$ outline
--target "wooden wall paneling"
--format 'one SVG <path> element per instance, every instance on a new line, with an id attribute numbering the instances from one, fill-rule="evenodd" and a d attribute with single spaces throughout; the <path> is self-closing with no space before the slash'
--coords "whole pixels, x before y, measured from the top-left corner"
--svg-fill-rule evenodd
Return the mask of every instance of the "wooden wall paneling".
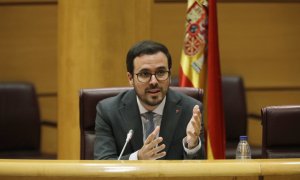
<path id="1" fill-rule="evenodd" d="M 40 115 L 42 120 L 45 121 L 45 120 L 57 124 L 57 96 L 55 95 L 53 96 L 41 96 L 39 97 Z M 41 147 L 42 152 L 53 154 L 57 154 L 57 126 L 55 127 L 44 125 L 42 125 Z"/>
<path id="2" fill-rule="evenodd" d="M 40 96 L 39 98 L 39 102 L 41 118 L 52 122 L 57 122 L 57 95 L 52 95 L 54 96 Z"/>
<path id="3" fill-rule="evenodd" d="M 166 45 L 170 52 L 173 60 L 172 69 L 172 73 L 175 77 L 178 75 L 180 59 L 181 57 L 181 52 L 184 38 L 185 26 L 185 17 L 186 13 L 187 5 L 186 3 L 154 3 L 152 10 L 153 11 L 152 16 L 151 22 L 152 26 L 151 27 L 151 38 Z"/>
<path id="4" fill-rule="evenodd" d="M 56 68 L 57 64 L 57 55 L 56 51 L 57 43 L 57 16 L 56 5 L 22 5 L 0 6 L 0 40 L 0 74 L 1 72 L 0 80 L 4 81 L 28 81 L 34 83 L 39 93 L 52 92 L 56 92 L 57 84 L 57 72 Z"/>
<path id="5" fill-rule="evenodd" d="M 296 22 L 300 17 L 300 3 L 218 3 L 219 23 L 219 35 L 222 70 L 223 74 L 235 74 L 243 76 L 247 87 L 272 87 L 299 86 L 300 82 L 298 78 L 300 74 L 300 53 L 298 43 L 300 39 L 299 33 L 300 29 L 300 24 Z"/>
<path id="6" fill-rule="evenodd" d="M 275 105 L 293 105 L 300 104 L 300 90 L 296 90 L 292 91 L 247 91 L 248 111 L 249 112 L 253 113 L 260 114 L 261 108 L 268 106 Z"/>
<path id="7" fill-rule="evenodd" d="M 41 151 L 45 153 L 52 154 L 57 154 L 57 144 L 58 146 L 57 139 L 57 129 L 56 127 L 46 126 L 42 126 L 41 133 Z"/>
<path id="8" fill-rule="evenodd" d="M 50 119 L 56 123 L 57 117 L 57 106 L 55 102 L 57 87 L 57 6 L 56 1 L 42 1 L 15 1 L 7 0 L 5 1 L 0 1 L 0 81 L 24 81 L 33 83 L 35 85 L 39 98 L 40 110 L 42 119 Z M 41 130 L 41 151 L 49 153 L 56 153 L 57 140 L 56 137 L 56 129 L 43 126 Z M 47 98 L 43 97 L 47 94 Z"/>
<path id="9" fill-rule="evenodd" d="M 150 38 L 150 15 L 151 1 L 147 0 L 142 3 L 138 0 L 127 0 L 123 1 L 113 0 L 91 1 L 69 0 L 61 0 L 59 3 L 59 47 L 58 70 L 58 136 L 59 140 L 58 151 L 59 159 L 79 159 L 79 102 L 78 93 L 80 88 L 95 87 L 118 86 L 128 85 L 126 71 L 125 59 L 128 48 L 132 46 L 138 40 Z"/>

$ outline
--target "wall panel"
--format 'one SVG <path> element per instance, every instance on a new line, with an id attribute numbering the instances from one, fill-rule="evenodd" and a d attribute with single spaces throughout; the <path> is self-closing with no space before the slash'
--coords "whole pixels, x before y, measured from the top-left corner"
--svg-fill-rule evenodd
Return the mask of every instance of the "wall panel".
<path id="1" fill-rule="evenodd" d="M 298 79 L 300 72 L 300 53 L 298 43 L 300 40 L 299 31 L 300 33 L 300 24 L 297 22 L 300 17 L 300 3 L 218 3 L 220 54 L 221 52 L 222 72 L 225 74 L 237 74 L 243 76 L 247 87 L 281 87 L 300 86 L 300 82 Z"/>
<path id="2" fill-rule="evenodd" d="M 56 4 L 36 5 L 0 5 L 0 65 L 0 80 L 11 81 L 26 81 L 33 82 L 37 89 L 38 93 L 43 93 L 56 92 L 57 86 L 57 61 L 56 63 L 57 55 L 57 9 Z"/>
<path id="3" fill-rule="evenodd" d="M 57 2 L 53 0 L 42 0 L 38 1 L 20 0 L 1 0 L 0 3 L 0 81 L 25 81 L 33 83 L 35 85 L 39 99 L 41 118 L 57 122 L 57 106 L 56 102 L 57 84 Z M 56 137 L 56 128 L 48 128 L 43 126 L 42 129 L 41 148 L 43 152 L 56 153 L 57 140 Z"/>

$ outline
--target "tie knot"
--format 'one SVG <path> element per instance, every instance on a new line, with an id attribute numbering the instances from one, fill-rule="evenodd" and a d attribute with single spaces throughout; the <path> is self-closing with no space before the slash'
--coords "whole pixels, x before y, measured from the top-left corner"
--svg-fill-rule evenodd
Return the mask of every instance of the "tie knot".
<path id="1" fill-rule="evenodd" d="M 152 121 L 153 121 L 153 118 L 155 113 L 151 112 L 153 111 L 149 111 L 145 113 L 145 116 L 147 120 Z"/>

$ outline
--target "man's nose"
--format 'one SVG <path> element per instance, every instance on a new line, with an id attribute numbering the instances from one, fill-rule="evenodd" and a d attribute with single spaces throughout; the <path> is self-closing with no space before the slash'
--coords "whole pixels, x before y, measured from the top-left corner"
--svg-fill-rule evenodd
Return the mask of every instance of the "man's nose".
<path id="1" fill-rule="evenodd" d="M 157 84 L 158 83 L 158 79 L 157 81 L 155 74 L 152 74 L 150 78 L 150 82 L 148 83 L 153 84 Z"/>

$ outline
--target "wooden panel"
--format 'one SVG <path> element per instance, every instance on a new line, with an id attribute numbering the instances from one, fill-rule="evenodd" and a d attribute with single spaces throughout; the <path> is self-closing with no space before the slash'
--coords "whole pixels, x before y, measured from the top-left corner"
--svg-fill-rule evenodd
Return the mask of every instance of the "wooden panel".
<path id="1" fill-rule="evenodd" d="M 253 91 L 249 91 L 245 94 L 247 95 L 248 107 L 248 112 L 253 113 L 260 114 L 261 108 L 272 105 L 289 105 L 300 104 L 300 91 Z"/>
<path id="2" fill-rule="evenodd" d="M 172 74 L 174 75 L 178 75 L 179 65 L 181 54 L 181 50 L 182 48 L 185 29 L 185 17 L 187 5 L 186 3 L 154 3 L 152 7 L 151 30 L 151 38 L 166 45 L 171 53 L 173 61 Z"/>
<path id="3" fill-rule="evenodd" d="M 300 86 L 299 78 L 300 74 L 300 52 L 298 46 L 300 39 L 300 24 L 297 22 L 300 17 L 300 3 L 218 3 L 219 23 L 219 30 L 222 71 L 225 74 L 235 74 L 243 76 L 247 87 L 265 87 Z"/>
<path id="4" fill-rule="evenodd" d="M 247 128 L 248 126 L 247 132 L 248 140 L 250 145 L 261 146 L 262 144 L 262 128 L 261 121 L 256 119 L 249 118 L 247 122 Z"/>
<path id="5" fill-rule="evenodd" d="M 0 6 L 0 66 L 0 81 L 26 81 L 33 82 L 37 88 L 37 92 L 56 92 L 57 86 L 57 26 L 57 11 L 55 3 L 48 5 L 30 5 L 20 6 L 16 5 L 6 6 Z"/>
<path id="6" fill-rule="evenodd" d="M 42 126 L 41 133 L 41 151 L 45 153 L 53 154 L 57 154 L 57 135 L 57 128 L 55 127 Z"/>
<path id="7" fill-rule="evenodd" d="M 57 97 L 55 96 L 40 96 L 39 99 L 39 105 L 41 109 L 40 111 L 41 117 L 42 119 L 54 122 L 57 122 Z"/>
<path id="8" fill-rule="evenodd" d="M 79 124 L 78 93 L 80 88 L 95 87 L 103 87 L 128 85 L 126 70 L 125 59 L 127 51 L 136 41 L 143 39 L 149 39 L 150 35 L 150 9 L 151 1 L 147 0 L 142 3 L 138 0 L 128 0 L 124 1 L 114 0 L 90 1 L 71 0 L 62 0 L 59 4 L 59 50 L 60 50 L 58 67 L 59 71 L 58 92 L 58 115 L 59 125 L 58 130 L 59 146 L 59 159 L 79 159 Z"/>
<path id="9" fill-rule="evenodd" d="M 53 154 L 57 154 L 57 140 L 58 142 L 57 135 L 57 127 L 53 127 L 45 125 L 43 125 L 41 131 L 41 151 L 46 153 Z M 52 122 L 57 123 L 57 97 L 55 96 L 45 96 L 39 98 L 39 105 L 41 109 L 40 113 L 41 115 L 42 120 L 46 120 Z"/>
<path id="10" fill-rule="evenodd" d="M 39 99 L 41 118 L 51 120 L 55 122 L 57 121 L 57 106 L 56 102 L 57 80 L 57 8 L 56 1 L 50 1 L 43 0 L 38 2 L 34 1 L 18 0 L 20 1 L 6 0 L 7 1 L 1 0 L 0 5 L 0 81 L 25 81 L 32 82 L 36 87 L 38 95 L 41 95 Z M 44 152 L 53 153 L 57 152 L 56 128 L 51 128 L 43 126 L 42 128 L 41 141 L 41 150 Z M 52 96 L 43 96 L 48 94 L 52 92 Z"/>
<path id="11" fill-rule="evenodd" d="M 51 3 L 53 4 L 57 4 L 57 0 L 0 0 L 0 4 L 10 4 L 8 5 L 16 4 L 14 5 L 19 4 L 19 5 L 22 4 L 32 4 L 30 5 L 39 4 L 47 4 Z"/>

